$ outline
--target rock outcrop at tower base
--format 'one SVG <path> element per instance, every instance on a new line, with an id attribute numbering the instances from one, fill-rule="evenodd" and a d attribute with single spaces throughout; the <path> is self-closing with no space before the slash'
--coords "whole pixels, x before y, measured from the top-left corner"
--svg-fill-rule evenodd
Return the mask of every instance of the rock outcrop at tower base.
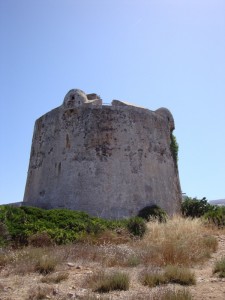
<path id="1" fill-rule="evenodd" d="M 95 216 L 113 219 L 117 219 L 137 215 L 140 209 L 153 204 L 157 204 L 171 215 L 180 211 L 181 193 L 177 167 L 171 152 L 171 134 L 174 128 L 174 122 L 172 114 L 165 108 L 152 111 L 125 103 L 114 99 L 110 106 L 103 105 L 100 97 L 95 94 L 86 95 L 82 90 L 70 90 L 66 96 L 62 105 L 39 118 L 36 122 L 33 137 L 28 174 L 23 204 L 50 209 L 51 208 L 64 208 L 85 211 Z"/>

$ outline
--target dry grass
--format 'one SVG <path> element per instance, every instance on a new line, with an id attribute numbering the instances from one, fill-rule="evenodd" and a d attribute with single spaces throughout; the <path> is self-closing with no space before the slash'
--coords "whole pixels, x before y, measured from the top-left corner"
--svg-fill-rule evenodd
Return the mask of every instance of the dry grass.
<path id="1" fill-rule="evenodd" d="M 69 276 L 69 273 L 67 272 L 57 272 L 59 273 L 51 274 L 47 275 L 42 278 L 41 281 L 41 282 L 46 283 L 58 283 L 62 281 L 67 280 Z"/>
<path id="2" fill-rule="evenodd" d="M 187 289 L 177 289 L 179 290 L 169 288 L 165 288 L 160 290 L 153 296 L 152 300 L 191 300 L 193 299 L 190 293 Z M 147 300 L 147 298 L 145 299 Z"/>
<path id="3" fill-rule="evenodd" d="M 220 259 L 221 260 L 216 261 L 214 268 L 213 273 L 218 273 L 219 277 L 221 278 L 225 278 L 225 256 Z"/>
<path id="4" fill-rule="evenodd" d="M 37 271 L 46 275 L 50 269 L 54 270 L 57 265 L 62 261 L 61 256 L 60 258 L 61 253 L 57 251 L 53 248 L 48 247 L 44 248 L 40 248 L 26 247 L 26 248 L 15 250 L 13 251 L 9 250 L 6 255 L 9 268 L 9 273 L 20 274 L 18 275 L 23 275 Z M 46 268 L 46 273 L 45 271 Z"/>
<path id="5" fill-rule="evenodd" d="M 0 271 L 1 269 L 2 268 L 10 262 L 10 255 L 9 257 L 8 253 L 0 253 Z"/>
<path id="6" fill-rule="evenodd" d="M 195 276 L 195 274 L 188 269 L 183 267 L 173 266 L 171 265 L 166 267 L 164 270 L 156 270 L 144 271 L 141 276 L 141 280 L 143 284 L 149 287 L 156 287 L 156 286 L 170 283 L 174 283 L 182 285 L 192 285 L 196 283 Z"/>
<path id="7" fill-rule="evenodd" d="M 165 270 L 165 274 L 164 272 L 166 278 L 169 283 L 176 283 L 182 285 L 191 285 L 196 284 L 195 274 L 188 269 L 187 268 L 169 265 L 170 266 L 166 266 Z"/>
<path id="8" fill-rule="evenodd" d="M 35 271 L 39 272 L 41 274 L 46 275 L 54 271 L 57 265 L 56 257 L 48 255 L 44 255 L 44 256 L 39 258 L 36 263 L 35 266 Z"/>
<path id="9" fill-rule="evenodd" d="M 182 265 L 186 266 L 194 264 L 209 258 L 211 253 L 217 249 L 217 239 L 207 234 L 204 225 L 200 219 L 186 219 L 179 217 L 175 217 L 164 223 L 160 223 L 156 221 L 148 223 L 148 231 L 144 237 L 137 245 L 145 263 L 149 263 L 157 265 L 166 265 L 170 264 L 177 265 Z"/>
<path id="10" fill-rule="evenodd" d="M 108 274 L 104 272 L 100 272 L 88 278 L 88 284 L 93 291 L 101 293 L 105 293 L 116 290 L 128 290 L 130 282 L 129 275 L 125 273 L 121 272 L 117 271 L 119 272 L 113 272 Z"/>
<path id="11" fill-rule="evenodd" d="M 167 282 L 167 280 L 164 273 L 157 271 L 153 271 L 149 272 L 147 271 L 141 276 L 143 277 L 142 280 L 143 285 L 145 285 L 151 288 L 162 284 L 166 284 Z"/>
<path id="12" fill-rule="evenodd" d="M 90 293 L 82 297 L 82 300 L 110 300 L 113 298 L 104 295 L 100 295 L 90 294 Z M 66 300 L 69 298 L 65 299 Z"/>
<path id="13" fill-rule="evenodd" d="M 40 285 L 34 288 L 33 286 L 28 292 L 27 299 L 28 300 L 37 300 L 46 299 L 47 296 L 50 297 L 49 295 L 51 295 L 53 291 L 53 289 L 51 287 L 43 285 Z"/>
<path id="14" fill-rule="evenodd" d="M 117 245 L 127 243 L 132 240 L 130 234 L 127 229 L 123 228 L 117 228 L 117 230 L 107 230 L 103 231 L 96 235 L 86 235 L 84 238 L 80 239 L 80 242 L 91 245 L 101 245 L 112 244 Z"/>

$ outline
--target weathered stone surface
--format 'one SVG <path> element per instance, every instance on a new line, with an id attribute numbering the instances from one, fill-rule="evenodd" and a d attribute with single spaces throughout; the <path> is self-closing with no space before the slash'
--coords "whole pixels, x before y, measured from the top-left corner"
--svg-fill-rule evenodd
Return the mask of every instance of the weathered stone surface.
<path id="1" fill-rule="evenodd" d="M 178 172 L 170 151 L 171 133 L 174 128 L 174 121 L 171 113 L 167 109 L 163 108 L 153 111 L 129 105 L 115 99 L 111 106 L 103 106 L 100 98 L 95 94 L 86 95 L 82 90 L 71 90 L 64 99 L 63 105 L 49 112 L 37 120 L 35 124 L 26 188 L 24 198 L 24 205 L 31 205 L 46 208 L 66 208 L 85 211 L 93 215 L 108 218 L 121 218 L 136 215 L 140 209 L 148 205 L 157 204 L 171 214 L 180 211 L 181 195 Z"/>

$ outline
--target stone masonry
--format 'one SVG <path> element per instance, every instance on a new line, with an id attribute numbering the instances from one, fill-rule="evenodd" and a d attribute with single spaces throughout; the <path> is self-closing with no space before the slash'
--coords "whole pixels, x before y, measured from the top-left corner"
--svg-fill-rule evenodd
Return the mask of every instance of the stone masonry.
<path id="1" fill-rule="evenodd" d="M 81 90 L 73 89 L 65 96 L 63 104 L 42 116 L 35 123 L 28 174 L 23 205 L 28 205 L 45 208 L 65 208 L 84 211 L 96 216 L 113 219 L 122 218 L 136 215 L 140 209 L 153 204 L 157 204 L 171 215 L 180 211 L 181 193 L 177 167 L 172 155 L 170 147 L 171 141 L 171 134 L 174 129 L 174 122 L 172 114 L 165 107 L 154 111 L 130 105 L 114 99 L 110 105 L 103 105 L 100 97 L 95 94 L 86 94 Z"/>

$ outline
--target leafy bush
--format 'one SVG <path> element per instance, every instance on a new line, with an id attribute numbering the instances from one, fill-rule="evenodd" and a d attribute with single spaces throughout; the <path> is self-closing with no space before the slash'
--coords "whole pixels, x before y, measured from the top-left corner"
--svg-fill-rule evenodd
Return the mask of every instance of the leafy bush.
<path id="1" fill-rule="evenodd" d="M 2 222 L 0 222 L 0 247 L 2 246 L 6 246 L 8 243 L 10 239 L 10 236 L 7 229 L 6 225 Z"/>
<path id="2" fill-rule="evenodd" d="M 204 218 L 210 223 L 217 226 L 219 228 L 224 228 L 225 226 L 225 206 L 216 206 L 211 210 L 209 211 L 204 214 Z"/>
<path id="3" fill-rule="evenodd" d="M 52 241 L 57 244 L 64 244 L 73 242 L 81 239 L 88 235 L 97 235 L 106 230 L 113 230 L 117 228 L 125 228 L 129 227 L 132 232 L 132 227 L 127 220 L 117 221 L 107 220 L 95 217 L 91 217 L 87 213 L 79 211 L 74 211 L 66 209 L 58 209 L 46 210 L 38 208 L 21 206 L 23 207 L 4 206 L 0 206 L 0 221 L 10 235 L 12 241 L 14 245 L 28 245 L 28 243 L 39 245 Z M 6 240 L 6 236 L 2 236 L 2 242 Z"/>
<path id="4" fill-rule="evenodd" d="M 186 198 L 182 203 L 181 209 L 183 217 L 190 217 L 194 218 L 197 217 L 201 217 L 206 213 L 213 210 L 214 208 L 214 206 L 210 205 L 207 201 L 205 197 L 200 200 L 196 198 L 186 197 Z"/>
<path id="5" fill-rule="evenodd" d="M 129 231 L 132 235 L 142 237 L 145 233 L 147 229 L 146 223 L 142 218 L 138 217 L 134 217 L 127 220 L 127 227 Z"/>
<path id="6" fill-rule="evenodd" d="M 219 273 L 219 277 L 221 278 L 225 278 L 225 256 L 220 259 L 221 260 L 216 261 L 215 266 L 213 272 L 214 273 Z"/>
<path id="7" fill-rule="evenodd" d="M 140 210 L 138 214 L 138 217 L 140 217 L 146 220 L 146 221 L 150 221 L 152 219 L 158 220 L 160 222 L 166 222 L 167 218 L 167 215 L 165 211 L 158 206 L 156 205 L 150 205 L 152 206 L 147 206 Z"/>

